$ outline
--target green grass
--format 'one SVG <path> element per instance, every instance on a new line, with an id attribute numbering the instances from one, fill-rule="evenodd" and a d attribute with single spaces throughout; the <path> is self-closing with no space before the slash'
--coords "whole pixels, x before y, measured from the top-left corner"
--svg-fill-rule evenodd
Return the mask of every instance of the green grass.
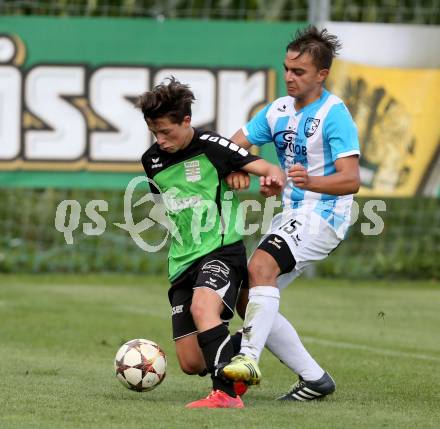
<path id="1" fill-rule="evenodd" d="M 215 428 L 219 427 L 274 428 L 439 428 L 438 407 L 440 403 L 440 344 L 438 330 L 440 323 L 440 284 L 432 282 L 380 282 L 370 283 L 301 279 L 282 293 L 281 310 L 295 325 L 311 353 L 336 379 L 338 392 L 322 402 L 279 404 L 273 398 L 285 391 L 296 378 L 267 351 L 262 354 L 261 367 L 264 377 L 261 387 L 251 389 L 244 398 L 245 410 L 184 410 L 184 404 L 209 393 L 209 379 L 184 375 L 179 369 L 170 335 L 170 309 L 166 298 L 167 284 L 163 278 L 107 275 L 95 276 L 2 276 L 0 280 L 0 428 L 137 428 L 142 427 L 179 428 L 186 427 Z M 113 359 L 120 343 L 139 336 L 157 341 L 167 352 L 169 364 L 166 380 L 155 391 L 138 394 L 125 389 L 113 376 Z M 235 319 L 233 328 L 240 324 Z"/>

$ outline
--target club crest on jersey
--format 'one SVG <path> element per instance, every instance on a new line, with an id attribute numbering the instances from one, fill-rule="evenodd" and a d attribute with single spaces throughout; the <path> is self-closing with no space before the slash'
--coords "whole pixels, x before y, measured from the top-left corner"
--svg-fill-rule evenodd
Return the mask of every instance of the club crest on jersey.
<path id="1" fill-rule="evenodd" d="M 196 182 L 202 179 L 201 178 L 200 164 L 198 160 L 194 160 L 196 161 L 188 161 L 184 163 L 185 171 L 185 175 L 187 182 Z"/>
<path id="2" fill-rule="evenodd" d="M 306 120 L 304 127 L 304 132 L 307 138 L 311 137 L 315 133 L 319 125 L 320 121 L 320 119 L 319 119 L 308 117 Z"/>

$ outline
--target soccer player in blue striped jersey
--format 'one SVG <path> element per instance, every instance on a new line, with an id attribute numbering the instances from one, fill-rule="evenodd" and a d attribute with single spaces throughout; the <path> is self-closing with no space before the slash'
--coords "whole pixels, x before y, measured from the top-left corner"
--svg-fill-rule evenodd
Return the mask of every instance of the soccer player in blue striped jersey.
<path id="1" fill-rule="evenodd" d="M 242 147 L 259 146 L 270 142 L 274 143 L 280 164 L 288 176 L 288 181 L 283 191 L 283 212 L 274 217 L 270 229 L 250 259 L 248 267 L 250 280 L 249 290 L 242 290 L 237 307 L 239 313 L 244 319 L 240 353 L 222 370 L 225 376 L 233 380 L 242 380 L 250 384 L 258 384 L 261 377 L 258 362 L 262 350 L 265 345 L 285 364 L 299 376 L 299 382 L 280 400 L 306 401 L 322 397 L 335 391 L 335 383 L 328 373 L 321 368 L 304 347 L 295 329 L 278 311 L 281 290 L 294 280 L 312 263 L 326 258 L 343 240 L 348 230 L 353 197 L 360 185 L 358 160 L 360 153 L 356 127 L 348 110 L 341 99 L 323 88 L 333 60 L 341 46 L 336 36 L 312 26 L 297 33 L 294 40 L 288 44 L 284 61 L 284 76 L 288 95 L 272 102 L 255 115 L 248 124 L 234 134 L 232 140 Z M 228 180 L 231 187 L 238 189 L 248 186 L 248 176 L 235 172 Z M 267 196 L 279 191 L 272 186 L 262 186 L 263 193 Z M 312 302 L 310 304 L 310 317 L 314 318 Z"/>

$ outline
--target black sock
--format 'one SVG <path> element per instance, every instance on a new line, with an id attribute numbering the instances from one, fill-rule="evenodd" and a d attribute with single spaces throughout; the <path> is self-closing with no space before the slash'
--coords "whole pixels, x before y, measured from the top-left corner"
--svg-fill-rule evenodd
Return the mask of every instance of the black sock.
<path id="1" fill-rule="evenodd" d="M 239 353 L 241 348 L 242 332 L 238 331 L 235 334 L 231 335 L 231 340 L 233 347 L 233 355 L 235 356 Z"/>
<path id="2" fill-rule="evenodd" d="M 198 334 L 198 342 L 204 356 L 208 372 L 210 372 L 213 383 L 213 390 L 221 390 L 231 396 L 236 397 L 232 382 L 224 379 L 216 374 L 218 367 L 229 362 L 233 356 L 233 347 L 229 335 L 229 329 L 223 324 L 222 324 Z"/>

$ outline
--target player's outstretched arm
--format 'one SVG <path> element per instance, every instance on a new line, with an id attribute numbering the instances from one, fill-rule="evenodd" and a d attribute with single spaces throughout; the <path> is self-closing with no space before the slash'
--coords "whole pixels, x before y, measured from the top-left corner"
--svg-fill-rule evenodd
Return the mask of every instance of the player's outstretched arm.
<path id="1" fill-rule="evenodd" d="M 241 190 L 248 189 L 250 185 L 250 178 L 248 174 L 246 172 L 242 171 L 237 171 L 229 174 L 226 178 L 226 182 L 231 189 L 236 190 Z"/>
<path id="2" fill-rule="evenodd" d="M 258 159 L 245 165 L 242 169 L 244 171 L 255 175 L 260 176 L 260 191 L 263 195 L 267 197 L 279 194 L 282 190 L 286 182 L 286 177 L 285 173 L 281 169 L 281 168 L 262 159 Z"/>
<path id="3" fill-rule="evenodd" d="M 250 185 L 250 177 L 246 172 L 242 171 L 238 171 L 230 174 L 225 178 L 226 182 L 231 189 L 236 190 L 241 190 L 248 189 Z M 244 134 L 241 128 L 229 139 L 242 148 L 249 149 L 251 145 Z"/>

